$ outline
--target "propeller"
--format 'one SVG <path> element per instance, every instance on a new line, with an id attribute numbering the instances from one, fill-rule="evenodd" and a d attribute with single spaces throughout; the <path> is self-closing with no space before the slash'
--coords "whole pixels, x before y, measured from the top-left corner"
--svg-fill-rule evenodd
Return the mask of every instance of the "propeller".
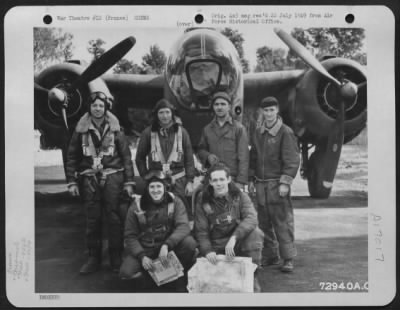
<path id="1" fill-rule="evenodd" d="M 275 28 L 274 31 L 287 46 L 292 50 L 311 67 L 334 84 L 337 88 L 341 98 L 338 106 L 337 117 L 335 121 L 332 125 L 332 129 L 328 138 L 324 159 L 322 184 L 326 188 L 331 188 L 336 172 L 344 139 L 344 127 L 346 104 L 352 104 L 357 97 L 358 90 L 365 86 L 366 82 L 361 83 L 358 85 L 350 81 L 346 80 L 342 82 L 333 77 L 311 53 L 293 37 L 280 28 Z"/>
<path id="2" fill-rule="evenodd" d="M 331 81 L 336 85 L 341 87 L 341 83 L 329 73 L 315 57 L 302 45 L 295 39 L 287 33 L 282 29 L 278 28 L 274 28 L 275 33 L 279 36 L 281 40 L 312 68 Z"/>
<path id="3" fill-rule="evenodd" d="M 55 87 L 49 90 L 46 89 L 36 83 L 35 84 L 35 90 L 42 92 L 42 93 L 47 92 L 49 103 L 53 106 L 59 106 L 61 111 L 60 115 L 62 116 L 66 129 L 68 130 L 67 116 L 68 100 L 68 94 L 102 75 L 124 56 L 136 43 L 136 40 L 132 35 L 117 44 L 88 66 L 84 72 L 74 81 L 64 89 L 62 89 Z"/>
<path id="4" fill-rule="evenodd" d="M 41 86 L 35 82 L 34 85 L 35 90 L 39 91 L 40 92 L 45 93 L 47 95 L 49 91 L 49 90 Z"/>

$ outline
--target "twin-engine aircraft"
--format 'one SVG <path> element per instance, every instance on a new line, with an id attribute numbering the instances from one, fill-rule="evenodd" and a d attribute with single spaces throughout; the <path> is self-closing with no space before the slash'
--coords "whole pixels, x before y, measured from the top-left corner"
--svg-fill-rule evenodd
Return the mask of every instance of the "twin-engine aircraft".
<path id="1" fill-rule="evenodd" d="M 247 125 L 251 134 L 257 114 L 257 105 L 265 96 L 275 96 L 280 101 L 280 113 L 285 123 L 289 125 L 298 137 L 302 157 L 301 176 L 307 180 L 310 196 L 316 198 L 329 198 L 343 145 L 358 135 L 366 127 L 367 113 L 367 90 L 365 69 L 356 62 L 345 58 L 328 57 L 320 62 L 309 53 L 305 47 L 281 29 L 274 29 L 275 33 L 311 68 L 304 70 L 298 70 L 243 74 L 240 60 L 233 44 L 224 36 L 215 30 L 202 28 L 196 28 L 187 30 L 174 44 L 162 75 L 116 74 L 104 74 L 124 56 L 135 44 L 135 37 L 130 37 L 122 41 L 109 50 L 85 69 L 77 63 L 64 63 L 49 67 L 35 77 L 35 125 L 42 133 L 42 138 L 46 145 L 61 148 L 64 158 L 73 129 L 81 116 L 87 111 L 86 100 L 90 92 L 101 91 L 114 98 L 113 111 L 124 125 L 126 121 L 128 106 L 142 112 L 150 111 L 158 100 L 164 97 L 174 104 L 191 138 L 193 146 L 197 145 L 202 129 L 213 117 L 210 99 L 213 93 L 220 90 L 226 91 L 232 98 L 232 116 Z M 150 119 L 143 120 L 143 113 L 139 113 L 136 121 L 148 124 Z"/>

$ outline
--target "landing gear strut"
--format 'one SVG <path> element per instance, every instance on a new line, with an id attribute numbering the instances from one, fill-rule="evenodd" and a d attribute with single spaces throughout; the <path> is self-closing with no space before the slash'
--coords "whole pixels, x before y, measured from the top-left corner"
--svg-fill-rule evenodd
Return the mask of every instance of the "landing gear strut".
<path id="1" fill-rule="evenodd" d="M 324 199 L 328 198 L 331 192 L 331 187 L 326 187 L 323 185 L 324 159 L 324 148 L 320 146 L 316 146 L 314 151 L 308 159 L 308 155 L 309 147 L 307 143 L 301 144 L 302 158 L 301 176 L 307 179 L 308 187 L 311 198 Z"/>

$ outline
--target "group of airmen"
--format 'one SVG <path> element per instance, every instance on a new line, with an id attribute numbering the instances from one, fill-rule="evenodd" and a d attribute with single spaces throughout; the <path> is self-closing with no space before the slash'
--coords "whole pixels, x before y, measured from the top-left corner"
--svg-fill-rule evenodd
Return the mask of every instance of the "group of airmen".
<path id="1" fill-rule="evenodd" d="M 256 127 L 249 140 L 245 126 L 231 117 L 232 104 L 230 96 L 225 92 L 217 91 L 212 98 L 212 105 L 215 115 L 212 121 L 204 127 L 197 149 L 197 158 L 208 172 L 199 188 L 194 189 L 195 166 L 191 139 L 173 105 L 166 99 L 159 100 L 153 110 L 153 123 L 141 133 L 136 153 L 135 161 L 139 174 L 147 183 L 142 197 L 133 199 L 128 210 L 123 207 L 122 196 L 135 197 L 134 171 L 129 144 L 116 116 L 111 113 L 111 100 L 102 92 L 91 93 L 88 100 L 88 110 L 79 121 L 72 136 L 67 154 L 66 171 L 69 192 L 74 196 L 80 196 L 84 205 L 86 216 L 86 242 L 88 250 L 88 259 L 80 270 L 80 275 L 90 274 L 101 269 L 103 218 L 106 222 L 110 265 L 113 271 L 118 272 L 121 279 L 138 281 L 150 276 L 145 271 L 153 268 L 153 260 L 159 258 L 162 263 L 166 263 L 168 253 L 173 250 L 186 271 L 195 263 L 197 255 L 204 256 L 211 264 L 217 264 L 218 254 L 225 254 L 229 260 L 236 256 L 249 256 L 258 267 L 255 273 L 254 291 L 260 291 L 257 279 L 258 272 L 263 266 L 280 265 L 281 272 L 293 272 L 295 255 L 293 209 L 290 197 L 290 188 L 300 163 L 298 144 L 292 130 L 283 123 L 279 115 L 279 103 L 275 97 L 266 97 L 259 104 L 259 115 Z M 198 191 L 195 208 L 191 210 L 190 202 L 194 191 Z M 256 205 L 245 191 L 256 196 Z"/>

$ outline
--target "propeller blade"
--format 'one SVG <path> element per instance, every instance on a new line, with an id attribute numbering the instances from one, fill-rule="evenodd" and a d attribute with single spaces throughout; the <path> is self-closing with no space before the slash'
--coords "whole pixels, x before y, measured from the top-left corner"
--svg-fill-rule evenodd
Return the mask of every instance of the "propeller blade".
<path id="1" fill-rule="evenodd" d="M 366 86 L 367 82 L 366 80 L 365 82 L 363 82 L 357 85 L 357 89 L 359 90 L 364 87 Z"/>
<path id="2" fill-rule="evenodd" d="M 36 83 L 34 83 L 34 86 L 35 90 L 42 92 L 47 94 L 49 91 L 49 90 L 43 87 Z"/>
<path id="3" fill-rule="evenodd" d="M 345 114 L 344 107 L 345 103 L 342 99 L 339 106 L 338 116 L 332 127 L 332 131 L 328 138 L 328 141 L 324 161 L 324 167 L 322 176 L 323 186 L 327 188 L 331 188 L 333 183 L 341 153 L 342 146 L 344 141 L 344 122 Z"/>
<path id="4" fill-rule="evenodd" d="M 324 76 L 335 84 L 335 85 L 340 86 L 341 84 L 337 79 L 333 77 L 309 51 L 295 39 L 287 33 L 282 29 L 278 28 L 274 28 L 275 33 L 279 36 L 281 40 L 312 68 Z"/>
<path id="5" fill-rule="evenodd" d="M 69 129 L 68 126 L 66 113 L 66 109 L 63 107 L 61 110 L 62 117 L 66 128 L 67 130 Z"/>
<path id="6" fill-rule="evenodd" d="M 125 39 L 119 43 L 103 54 L 100 58 L 95 61 L 75 80 L 69 88 L 74 89 L 79 88 L 82 84 L 86 84 L 100 76 L 112 67 L 116 63 L 133 47 L 136 42 L 135 38 L 131 36 Z"/>

